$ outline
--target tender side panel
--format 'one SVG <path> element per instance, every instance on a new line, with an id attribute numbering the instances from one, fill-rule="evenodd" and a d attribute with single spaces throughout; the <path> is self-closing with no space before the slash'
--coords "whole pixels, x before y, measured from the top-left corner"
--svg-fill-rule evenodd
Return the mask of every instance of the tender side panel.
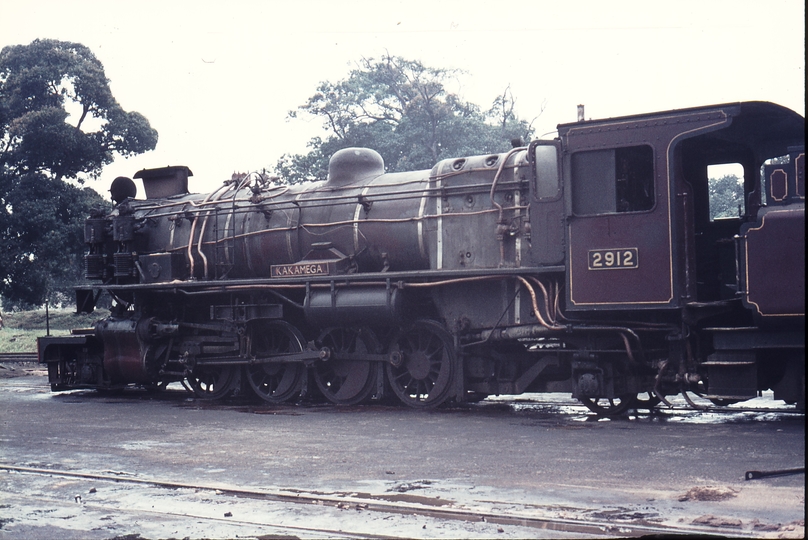
<path id="1" fill-rule="evenodd" d="M 742 262 L 745 270 L 742 275 L 745 304 L 764 317 L 805 316 L 805 217 L 803 204 L 792 208 L 771 210 L 765 213 L 759 223 L 747 228 L 742 234 Z"/>

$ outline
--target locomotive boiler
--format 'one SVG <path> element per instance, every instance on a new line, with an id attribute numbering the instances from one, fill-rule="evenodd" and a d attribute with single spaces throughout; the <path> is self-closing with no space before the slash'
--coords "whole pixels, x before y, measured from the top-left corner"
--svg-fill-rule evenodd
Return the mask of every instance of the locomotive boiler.
<path id="1" fill-rule="evenodd" d="M 427 171 L 388 173 L 379 154 L 368 148 L 346 148 L 332 155 L 327 180 L 291 186 L 264 174 L 235 175 L 209 195 L 189 194 L 190 168 L 181 166 L 139 171 L 146 197 L 137 199 L 133 181 L 122 177 L 113 182 L 114 211 L 87 218 L 85 274 L 95 285 L 77 289 L 78 310 L 90 312 L 103 291 L 114 300 L 110 316 L 69 336 L 39 338 L 39 361 L 48 365 L 51 389 L 156 387 L 183 380 L 198 397 L 214 399 L 248 391 L 273 404 L 312 394 L 341 405 L 392 396 L 413 407 L 435 407 L 447 401 L 477 400 L 488 395 L 566 391 L 600 414 L 618 414 L 632 407 L 652 407 L 670 395 L 695 393 L 720 404 L 747 400 L 770 388 L 776 398 L 805 407 L 804 300 L 804 117 L 767 102 L 745 102 L 559 125 L 557 139 L 535 141 L 505 153 L 444 159 Z M 719 218 L 709 168 L 733 163 L 741 172 L 737 212 Z"/>

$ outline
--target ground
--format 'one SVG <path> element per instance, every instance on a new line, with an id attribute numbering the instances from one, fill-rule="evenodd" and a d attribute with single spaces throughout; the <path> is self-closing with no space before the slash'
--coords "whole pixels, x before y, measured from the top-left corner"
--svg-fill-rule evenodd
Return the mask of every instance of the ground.
<path id="1" fill-rule="evenodd" d="M 0 433 L 0 538 L 112 538 L 134 533 L 146 538 L 212 538 L 291 534 L 302 537 L 340 536 L 347 529 L 361 534 L 430 537 L 592 537 L 591 530 L 544 530 L 520 525 L 431 518 L 417 511 L 409 516 L 372 509 L 374 504 L 397 502 L 427 507 L 574 522 L 674 527 L 742 536 L 799 537 L 804 534 L 804 474 L 745 481 L 744 471 L 804 467 L 804 416 L 763 410 L 719 414 L 661 410 L 656 414 L 633 414 L 617 420 L 598 419 L 564 395 L 528 396 L 520 401 L 488 400 L 476 405 L 425 411 L 379 405 L 340 407 L 306 404 L 275 406 L 245 402 L 205 403 L 174 387 L 160 396 L 140 391 L 109 395 L 86 391 L 50 394 L 44 372 L 20 367 L 22 376 L 0 380 Z M 227 490 L 301 496 L 308 504 L 271 503 Z M 96 479 L 27 473 L 24 468 L 101 475 Z M 165 482 L 162 487 L 113 481 L 117 479 Z M 760 406 L 772 406 L 770 397 L 755 402 Z"/>

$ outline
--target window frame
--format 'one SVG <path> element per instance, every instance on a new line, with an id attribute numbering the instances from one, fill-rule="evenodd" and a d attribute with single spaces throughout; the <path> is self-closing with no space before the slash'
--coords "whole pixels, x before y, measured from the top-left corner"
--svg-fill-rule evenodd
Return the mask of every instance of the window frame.
<path id="1" fill-rule="evenodd" d="M 552 140 L 538 140 L 531 142 L 528 150 L 528 154 L 532 169 L 534 179 L 532 189 L 534 199 L 541 202 L 550 202 L 559 200 L 563 197 L 564 187 L 564 183 L 562 175 L 561 158 L 561 145 L 558 139 Z M 556 180 L 556 191 L 554 195 L 550 196 L 540 196 L 540 191 L 539 186 L 541 177 L 539 173 L 540 169 L 536 154 L 536 150 L 540 147 L 544 148 L 551 147 L 555 150 Z"/>
<path id="2" fill-rule="evenodd" d="M 656 156 L 656 147 L 646 141 L 638 144 L 630 144 L 600 148 L 581 150 L 571 153 L 569 157 L 570 173 L 570 207 L 571 215 L 580 217 L 630 215 L 654 212 L 657 206 L 658 194 Z M 637 148 L 647 148 L 649 152 L 647 163 L 642 164 L 651 166 L 650 186 L 652 190 L 648 196 L 651 200 L 650 206 L 637 210 L 619 210 L 617 197 L 618 193 L 618 151 Z M 602 195 L 613 198 L 610 207 L 598 210 L 586 208 L 584 201 L 591 202 L 597 200 L 597 197 L 580 198 L 575 195 L 585 188 L 584 180 L 578 178 L 587 171 L 576 172 L 576 157 L 586 154 L 605 153 L 611 152 L 611 183 L 607 188 L 602 190 Z M 597 160 L 593 160 L 589 165 L 596 165 Z M 603 181 L 602 186 L 606 187 L 606 181 Z M 580 206 L 584 206 L 583 211 Z"/>

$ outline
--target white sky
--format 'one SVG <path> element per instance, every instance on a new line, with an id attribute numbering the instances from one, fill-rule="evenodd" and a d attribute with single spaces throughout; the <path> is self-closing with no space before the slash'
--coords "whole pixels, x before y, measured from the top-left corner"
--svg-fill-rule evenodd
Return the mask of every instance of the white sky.
<path id="1" fill-rule="evenodd" d="M 485 109 L 509 83 L 517 101 L 517 114 L 531 120 L 547 105 L 535 123 L 537 136 L 553 130 L 557 124 L 576 120 L 576 105 L 585 103 L 587 119 L 736 101 L 761 100 L 777 102 L 805 115 L 804 1 L 800 0 L 684 0 L 657 2 L 647 0 L 494 2 L 477 0 L 335 1 L 305 0 L 204 0 L 190 1 L 0 0 L 0 47 L 46 38 L 78 42 L 88 46 L 103 64 L 114 94 L 125 110 L 143 113 L 160 135 L 156 151 L 108 165 L 100 179 L 89 184 L 105 194 L 112 179 L 148 167 L 185 164 L 192 168 L 191 191 L 208 192 L 234 173 L 271 168 L 283 153 L 305 152 L 308 139 L 322 133 L 319 120 L 303 116 L 288 122 L 286 113 L 305 102 L 320 81 L 343 79 L 359 58 L 389 54 L 420 60 L 428 66 L 463 69 L 456 92 Z"/>

